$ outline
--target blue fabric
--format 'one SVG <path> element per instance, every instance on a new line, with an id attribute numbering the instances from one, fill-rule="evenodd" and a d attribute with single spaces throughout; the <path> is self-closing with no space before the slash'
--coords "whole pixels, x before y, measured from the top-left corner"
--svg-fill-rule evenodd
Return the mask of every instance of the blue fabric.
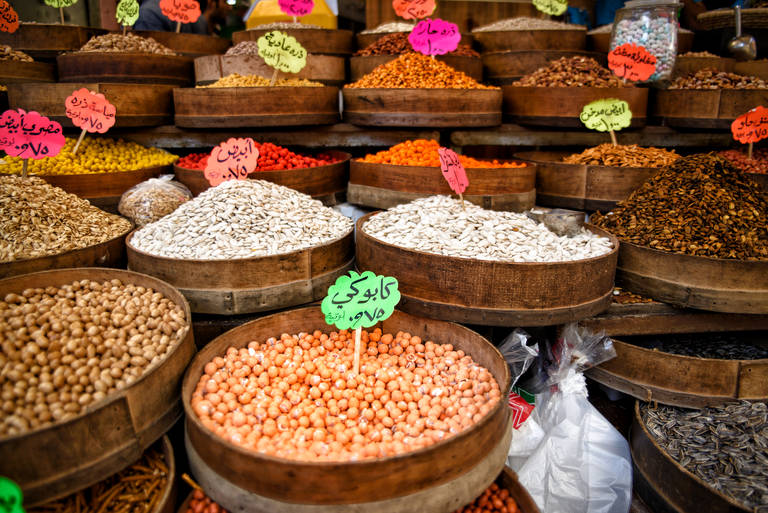
<path id="1" fill-rule="evenodd" d="M 134 26 L 134 30 L 163 31 L 173 32 L 176 28 L 176 22 L 172 21 L 162 14 L 159 4 L 159 0 L 145 0 L 140 7 L 139 17 Z M 207 34 L 207 22 L 202 14 L 196 23 L 182 24 L 180 32 L 182 33 Z"/>
<path id="2" fill-rule="evenodd" d="M 613 23 L 614 21 L 616 11 L 624 5 L 624 0 L 597 0 L 596 5 L 596 25 L 600 26 Z"/>

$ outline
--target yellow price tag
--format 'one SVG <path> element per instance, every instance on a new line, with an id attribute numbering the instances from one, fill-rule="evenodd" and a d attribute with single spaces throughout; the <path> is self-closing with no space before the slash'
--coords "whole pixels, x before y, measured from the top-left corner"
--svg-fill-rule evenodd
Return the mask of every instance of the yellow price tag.
<path id="1" fill-rule="evenodd" d="M 617 131 L 630 126 L 632 115 L 629 105 L 626 101 L 615 99 L 601 99 L 592 102 L 584 106 L 580 115 L 580 119 L 587 128 L 602 132 L 611 131 Z"/>
<path id="2" fill-rule="evenodd" d="M 300 72 L 306 65 L 307 52 L 303 46 L 293 37 L 285 33 L 278 31 L 271 31 L 258 39 L 258 53 L 265 61 L 270 66 L 283 72 L 296 73 Z"/>
<path id="3" fill-rule="evenodd" d="M 568 5 L 567 0 L 532 0 L 533 5 L 540 11 L 550 15 L 558 16 L 563 14 L 567 9 Z"/>

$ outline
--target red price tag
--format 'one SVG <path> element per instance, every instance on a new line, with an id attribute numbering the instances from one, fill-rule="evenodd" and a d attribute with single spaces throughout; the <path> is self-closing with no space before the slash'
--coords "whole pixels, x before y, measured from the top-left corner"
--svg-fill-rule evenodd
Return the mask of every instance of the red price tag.
<path id="1" fill-rule="evenodd" d="M 618 77 L 633 81 L 644 81 L 649 79 L 655 71 L 657 59 L 654 55 L 647 51 L 645 47 L 637 45 L 633 43 L 625 43 L 613 49 L 608 55 L 608 66 Z"/>
<path id="2" fill-rule="evenodd" d="M 29 112 L 19 109 L 5 111 L 0 117 L 0 148 L 11 156 L 39 159 L 46 157 L 52 157 L 57 155 L 65 144 L 65 138 L 60 124 L 34 111 Z"/>
<path id="3" fill-rule="evenodd" d="M 18 14 L 6 0 L 0 0 L 0 31 L 13 33 L 19 28 L 19 21 Z"/>
<path id="4" fill-rule="evenodd" d="M 393 0 L 392 4 L 395 12 L 399 16 L 405 19 L 421 19 L 430 16 L 434 13 L 436 6 L 435 0 Z"/>
<path id="5" fill-rule="evenodd" d="M 195 0 L 160 0 L 159 5 L 162 13 L 171 20 L 182 23 L 193 23 L 197 21 L 201 14 L 199 3 Z"/>
<path id="6" fill-rule="evenodd" d="M 115 124 L 116 108 L 107 100 L 103 94 L 92 92 L 85 88 L 82 88 L 73 92 L 65 101 L 66 114 L 72 121 L 74 125 L 91 133 L 95 132 L 104 133 Z"/>
<path id="7" fill-rule="evenodd" d="M 731 129 L 734 139 L 744 144 L 757 142 L 768 137 L 768 111 L 765 107 L 759 106 L 742 115 L 735 119 L 731 125 Z"/>
<path id="8" fill-rule="evenodd" d="M 259 156 L 259 152 L 252 138 L 231 138 L 213 149 L 207 161 L 204 175 L 212 186 L 216 186 L 225 181 L 236 179 L 243 180 L 256 169 Z"/>
<path id="9" fill-rule="evenodd" d="M 278 0 L 278 4 L 281 11 L 287 15 L 297 17 L 306 16 L 312 12 L 314 5 L 314 0 Z"/>
<path id="10" fill-rule="evenodd" d="M 408 38 L 414 50 L 426 55 L 441 55 L 455 51 L 461 38 L 460 30 L 456 24 L 438 19 L 427 19 L 419 22 L 411 32 Z"/>
<path id="11" fill-rule="evenodd" d="M 469 184 L 465 169 L 461 163 L 457 154 L 453 151 L 449 149 L 440 147 L 438 151 L 441 165 L 441 169 L 444 177 L 453 191 L 457 194 L 463 194 Z"/>

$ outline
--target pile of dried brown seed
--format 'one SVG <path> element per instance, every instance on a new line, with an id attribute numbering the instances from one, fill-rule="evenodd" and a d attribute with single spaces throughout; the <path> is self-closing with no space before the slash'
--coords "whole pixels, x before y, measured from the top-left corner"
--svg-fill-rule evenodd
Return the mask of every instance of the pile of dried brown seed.
<path id="1" fill-rule="evenodd" d="M 625 167 L 645 167 L 658 168 L 670 165 L 680 157 L 675 151 L 652 147 L 643 147 L 636 145 L 614 145 L 609 142 L 595 147 L 589 148 L 580 153 L 571 155 L 563 158 L 563 163 Z"/>

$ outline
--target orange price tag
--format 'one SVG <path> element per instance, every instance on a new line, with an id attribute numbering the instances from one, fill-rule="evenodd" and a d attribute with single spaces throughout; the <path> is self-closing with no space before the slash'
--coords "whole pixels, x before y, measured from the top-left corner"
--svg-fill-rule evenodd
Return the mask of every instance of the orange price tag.
<path id="1" fill-rule="evenodd" d="M 115 124 L 116 118 L 116 108 L 107 100 L 103 94 L 92 92 L 85 88 L 82 88 L 73 92 L 65 101 L 66 114 L 72 121 L 74 125 L 88 132 L 95 132 L 104 133 Z"/>
<path id="2" fill-rule="evenodd" d="M 197 21 L 201 14 L 199 3 L 195 0 L 160 0 L 159 6 L 163 14 L 171 20 L 181 23 L 194 23 Z"/>
<path id="3" fill-rule="evenodd" d="M 435 0 L 393 0 L 392 4 L 396 14 L 405 19 L 421 19 L 430 16 L 434 13 L 436 6 Z"/>
<path id="4" fill-rule="evenodd" d="M 625 43 L 613 49 L 608 55 L 608 66 L 618 77 L 633 81 L 644 81 L 649 79 L 655 72 L 657 59 L 654 55 L 647 51 L 645 47 L 637 45 L 633 43 Z"/>
<path id="5" fill-rule="evenodd" d="M 0 0 L 0 31 L 13 33 L 19 28 L 19 20 L 18 15 L 11 5 L 5 0 Z"/>
<path id="6" fill-rule="evenodd" d="M 252 138 L 231 138 L 213 149 L 203 174 L 212 186 L 216 186 L 225 181 L 236 179 L 243 180 L 256 169 L 259 156 L 259 152 Z"/>
<path id="7" fill-rule="evenodd" d="M 758 106 L 735 119 L 731 125 L 731 129 L 734 139 L 744 144 L 757 142 L 768 137 L 768 109 L 762 106 Z"/>
<path id="8" fill-rule="evenodd" d="M 449 149 L 440 147 L 438 150 L 442 173 L 451 188 L 455 193 L 460 195 L 464 193 L 469 184 L 466 172 L 457 155 L 454 151 Z"/>

